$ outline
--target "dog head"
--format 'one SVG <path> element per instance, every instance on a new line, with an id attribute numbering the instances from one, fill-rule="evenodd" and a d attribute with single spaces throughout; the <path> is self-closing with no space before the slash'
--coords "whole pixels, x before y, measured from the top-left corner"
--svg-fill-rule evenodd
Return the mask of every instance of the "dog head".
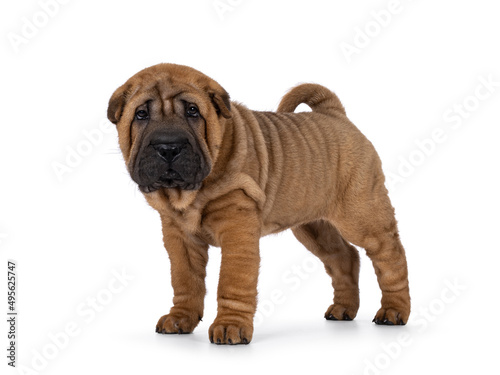
<path id="1" fill-rule="evenodd" d="M 172 64 L 160 64 L 145 69 L 136 74 L 114 92 L 109 102 L 108 111 L 108 119 L 117 125 L 120 146 L 129 172 L 141 191 L 146 194 L 162 189 L 198 190 L 214 165 L 222 140 L 224 119 L 231 118 L 231 109 L 229 95 L 218 83 L 200 72 L 190 67 Z"/>

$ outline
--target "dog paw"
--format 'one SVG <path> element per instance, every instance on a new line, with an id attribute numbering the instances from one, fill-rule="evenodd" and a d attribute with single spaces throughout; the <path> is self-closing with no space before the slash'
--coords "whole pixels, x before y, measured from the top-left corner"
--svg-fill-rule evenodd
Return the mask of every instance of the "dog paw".
<path id="1" fill-rule="evenodd" d="M 399 309 L 393 308 L 381 308 L 376 314 L 373 320 L 374 323 L 378 325 L 405 325 L 408 320 L 409 312 L 403 311 Z"/>
<path id="2" fill-rule="evenodd" d="M 209 329 L 209 336 L 210 342 L 220 345 L 225 344 L 233 345 L 240 344 L 247 344 L 251 341 L 253 333 L 253 326 L 250 324 L 246 324 L 231 322 L 219 321 L 216 319 Z"/>
<path id="3" fill-rule="evenodd" d="M 347 307 L 340 304 L 333 303 L 327 310 L 324 316 L 326 320 L 333 320 L 337 321 L 338 320 L 351 321 L 356 317 L 357 313 L 357 308 L 351 307 Z"/>
<path id="4" fill-rule="evenodd" d="M 180 314 L 168 314 L 161 317 L 158 322 L 156 326 L 156 332 L 166 334 L 184 334 L 191 333 L 194 329 L 198 323 L 200 319 L 196 320 L 188 316 Z"/>

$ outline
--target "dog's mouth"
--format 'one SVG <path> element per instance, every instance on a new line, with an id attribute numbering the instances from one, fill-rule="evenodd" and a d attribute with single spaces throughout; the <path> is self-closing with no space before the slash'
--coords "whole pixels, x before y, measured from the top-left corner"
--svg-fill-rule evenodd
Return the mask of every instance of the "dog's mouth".
<path id="1" fill-rule="evenodd" d="M 169 184 L 171 184 L 177 181 L 179 182 L 183 182 L 184 181 L 180 175 L 179 173 L 172 169 L 168 169 L 164 174 L 159 177 L 159 182 Z"/>
<path id="2" fill-rule="evenodd" d="M 179 173 L 172 169 L 169 169 L 163 174 L 159 177 L 157 181 L 150 185 L 139 185 L 140 191 L 144 193 L 151 193 L 160 189 L 165 188 L 169 189 L 174 188 L 178 188 L 182 190 L 198 190 L 201 186 L 201 182 L 197 182 L 195 183 L 191 182 L 187 182 L 183 179 Z"/>

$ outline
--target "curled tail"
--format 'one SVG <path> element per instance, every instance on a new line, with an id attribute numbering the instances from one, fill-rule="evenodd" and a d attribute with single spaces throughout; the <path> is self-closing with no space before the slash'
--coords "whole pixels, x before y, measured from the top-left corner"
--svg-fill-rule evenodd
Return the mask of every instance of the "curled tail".
<path id="1" fill-rule="evenodd" d="M 282 99 L 278 107 L 277 112 L 294 112 L 297 106 L 302 103 L 306 104 L 311 108 L 313 112 L 317 112 L 329 115 L 336 112 L 339 112 L 345 115 L 346 113 L 342 104 L 336 95 L 331 91 L 325 87 L 318 84 L 301 84 L 291 89 Z"/>

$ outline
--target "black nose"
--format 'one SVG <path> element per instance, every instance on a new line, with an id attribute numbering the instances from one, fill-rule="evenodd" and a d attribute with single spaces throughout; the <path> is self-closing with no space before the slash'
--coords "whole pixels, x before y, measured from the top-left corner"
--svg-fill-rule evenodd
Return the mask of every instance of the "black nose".
<path id="1" fill-rule="evenodd" d="M 182 150 L 185 146 L 185 143 L 171 143 L 165 144 L 161 143 L 163 144 L 159 144 L 153 145 L 153 146 L 157 153 L 166 161 L 170 163 L 174 162 L 179 156 Z"/>
<path id="2" fill-rule="evenodd" d="M 157 132 L 153 133 L 150 139 L 150 146 L 152 146 L 159 156 L 167 162 L 170 163 L 174 162 L 179 156 L 183 150 L 188 146 L 189 142 L 187 137 L 184 132 L 176 131 L 171 131 L 169 132 Z"/>

